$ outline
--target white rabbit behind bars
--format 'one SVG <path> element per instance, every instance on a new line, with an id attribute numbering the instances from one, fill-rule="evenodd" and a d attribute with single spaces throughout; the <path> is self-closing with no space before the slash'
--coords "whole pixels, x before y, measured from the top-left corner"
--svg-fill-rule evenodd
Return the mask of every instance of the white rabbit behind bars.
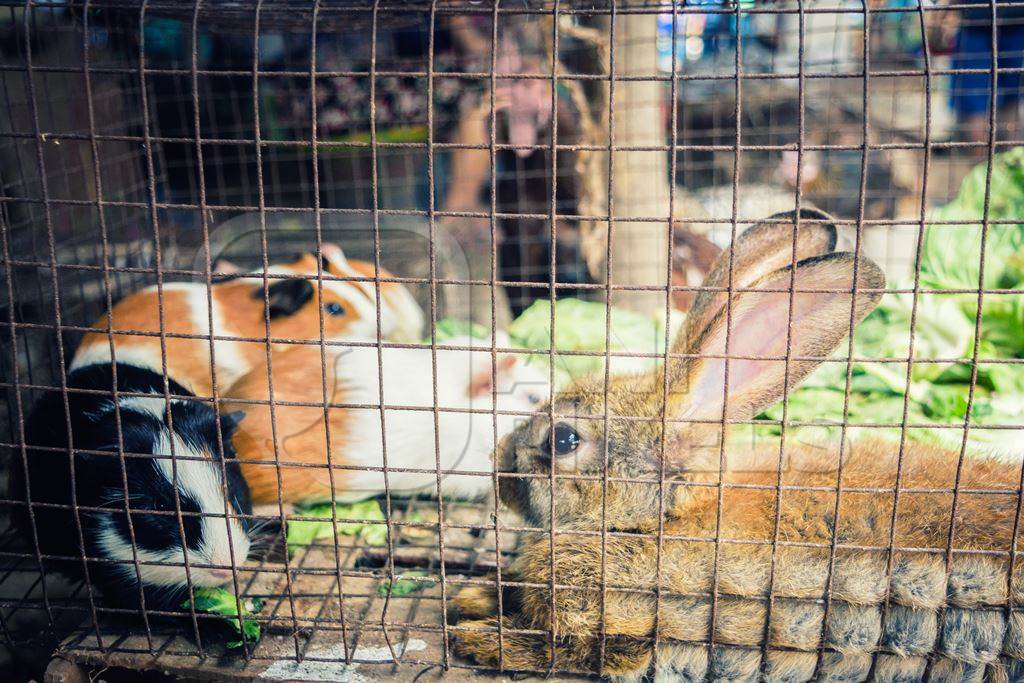
<path id="1" fill-rule="evenodd" d="M 437 349 L 436 403 L 437 437 L 435 442 L 435 385 L 431 348 L 383 348 L 379 364 L 377 347 L 326 348 L 325 355 L 330 448 L 324 421 L 320 347 L 301 346 L 274 355 L 271 361 L 273 401 L 314 404 L 310 406 L 274 405 L 272 420 L 269 404 L 228 403 L 228 409 L 245 413 L 233 441 L 256 504 L 276 504 L 280 487 L 283 502 L 298 503 L 331 498 L 332 479 L 327 462 L 333 466 L 333 496 L 340 501 L 353 501 L 385 492 L 378 368 L 384 389 L 388 488 L 395 493 L 436 492 L 438 458 L 441 469 L 477 474 L 441 474 L 441 494 L 459 498 L 479 498 L 493 489 L 491 456 L 495 443 L 495 407 L 498 440 L 550 396 L 548 378 L 538 369 L 526 364 L 526 355 L 499 353 L 494 357 L 496 386 L 492 382 L 492 356 L 488 350 Z M 266 402 L 271 395 L 265 363 L 247 374 L 226 393 L 229 398 Z M 459 336 L 445 341 L 443 345 L 487 349 L 491 341 Z M 497 402 L 492 404 L 492 390 L 496 391 Z M 275 457 L 280 463 L 281 486 Z M 498 348 L 508 344 L 499 337 Z"/>
<path id="2" fill-rule="evenodd" d="M 581 380 L 553 398 L 555 420 L 541 413 L 503 440 L 496 453 L 500 471 L 543 477 L 501 477 L 501 498 L 534 526 L 559 528 L 560 534 L 525 533 L 506 581 L 563 586 L 554 592 L 537 587 L 506 587 L 501 645 L 494 588 L 473 586 L 458 594 L 457 651 L 484 663 L 514 669 L 591 671 L 622 679 L 807 681 L 1020 680 L 1024 677 L 1024 614 L 1009 608 L 1024 599 L 1019 556 L 1011 577 L 1009 552 L 1017 524 L 1020 467 L 969 455 L 958 469 L 958 453 L 908 442 L 901 460 L 899 443 L 866 440 L 845 445 L 840 494 L 836 494 L 841 449 L 788 443 L 781 466 L 778 442 L 750 448 L 723 436 L 722 419 L 748 421 L 807 376 L 879 302 L 886 280 L 876 264 L 848 253 L 834 253 L 834 228 L 809 211 L 794 238 L 792 214 L 777 215 L 745 232 L 715 265 L 705 284 L 736 289 L 726 312 L 726 292 L 703 290 L 672 350 L 684 356 L 647 375 L 615 377 L 606 395 L 600 381 Z M 554 632 L 554 653 L 547 636 L 521 633 L 526 629 Z M 723 358 L 728 336 L 728 382 Z M 571 474 L 596 475 L 588 479 L 561 478 Z"/>

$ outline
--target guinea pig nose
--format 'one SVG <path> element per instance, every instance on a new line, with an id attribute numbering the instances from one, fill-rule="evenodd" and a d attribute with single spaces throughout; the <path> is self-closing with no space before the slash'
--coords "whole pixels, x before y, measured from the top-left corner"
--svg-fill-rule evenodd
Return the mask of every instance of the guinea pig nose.
<path id="1" fill-rule="evenodd" d="M 231 569 L 223 568 L 213 568 L 208 571 L 212 576 L 218 579 L 228 580 L 232 578 L 232 573 Z"/>

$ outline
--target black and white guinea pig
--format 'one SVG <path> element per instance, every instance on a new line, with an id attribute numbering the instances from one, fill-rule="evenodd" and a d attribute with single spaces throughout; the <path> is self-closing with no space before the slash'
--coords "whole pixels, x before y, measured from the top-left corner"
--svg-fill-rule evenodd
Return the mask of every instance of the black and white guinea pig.
<path id="1" fill-rule="evenodd" d="M 224 452 L 221 459 L 214 408 L 197 400 L 171 399 L 169 427 L 162 376 L 147 369 L 117 363 L 117 392 L 154 394 L 150 396 L 117 396 L 124 456 L 122 470 L 114 400 L 112 365 L 102 362 L 75 370 L 68 375 L 68 388 L 99 390 L 107 395 L 68 392 L 77 504 L 90 581 L 113 603 L 138 607 L 140 581 L 144 590 L 147 609 L 177 609 L 187 589 L 186 552 L 193 586 L 217 586 L 232 581 L 232 567 L 244 562 L 250 550 L 251 518 L 224 515 L 251 515 L 250 493 L 234 458 L 230 440 L 238 417 L 224 414 L 220 419 Z M 64 406 L 60 392 L 50 391 L 35 405 L 26 425 L 28 487 L 25 486 L 25 468 L 17 451 L 11 469 L 12 500 L 31 501 L 41 554 L 51 556 L 46 564 L 72 576 L 83 576 L 82 551 L 72 505 L 72 480 Z M 14 517 L 27 541 L 34 542 L 26 505 Z M 190 396 L 183 387 L 170 380 L 170 394 Z M 125 480 L 131 512 L 131 529 L 125 511 Z M 180 526 L 175 504 L 174 480 L 180 502 Z M 79 453 L 78 448 L 106 453 Z M 223 492 L 226 473 L 227 507 Z"/>

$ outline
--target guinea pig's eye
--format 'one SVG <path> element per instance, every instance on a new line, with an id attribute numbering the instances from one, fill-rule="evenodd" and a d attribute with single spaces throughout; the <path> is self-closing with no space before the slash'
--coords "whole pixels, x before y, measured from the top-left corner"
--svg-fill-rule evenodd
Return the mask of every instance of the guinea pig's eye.
<path id="1" fill-rule="evenodd" d="M 559 457 L 568 455 L 576 451 L 582 443 L 582 439 L 575 429 L 564 423 L 558 423 L 548 432 L 543 445 L 554 456 Z"/>
<path id="2" fill-rule="evenodd" d="M 340 316 L 345 313 L 345 309 L 340 303 L 331 301 L 325 304 L 324 309 L 329 315 L 334 316 Z"/>
<path id="3" fill-rule="evenodd" d="M 542 397 L 538 394 L 530 393 L 532 394 L 528 394 L 527 399 L 531 405 L 539 405 L 542 401 Z"/>

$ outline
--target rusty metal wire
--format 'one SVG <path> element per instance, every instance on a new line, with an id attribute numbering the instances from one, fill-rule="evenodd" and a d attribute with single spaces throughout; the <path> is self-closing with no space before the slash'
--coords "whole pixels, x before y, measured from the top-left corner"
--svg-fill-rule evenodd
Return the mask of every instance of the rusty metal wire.
<path id="1" fill-rule="evenodd" d="M 996 13 L 1017 3 L 886 6 L 791 2 L 696 6 L 671 2 L 286 0 L 172 3 L 160 0 L 0 1 L 0 87 L 0 307 L 0 386 L 8 400 L 0 425 L 1 472 L 28 472 L 32 452 L 109 457 L 120 469 L 131 558 L 88 557 L 81 521 L 111 508 L 81 504 L 73 479 L 69 505 L 0 496 L 4 516 L 25 512 L 32 537 L 0 533 L 0 641 L 13 650 L 45 629 L 64 654 L 79 662 L 123 664 L 142 654 L 174 667 L 190 661 L 210 675 L 228 675 L 204 627 L 215 618 L 187 602 L 178 613 L 152 607 L 141 586 L 144 567 L 184 569 L 187 598 L 195 596 L 195 559 L 153 560 L 139 550 L 135 528 L 138 513 L 174 522 L 183 539 L 187 522 L 211 516 L 183 509 L 177 485 L 171 510 L 139 510 L 130 498 L 127 465 L 145 459 L 167 462 L 175 483 L 181 466 L 204 459 L 177 452 L 172 438 L 168 456 L 131 452 L 121 433 L 121 399 L 158 398 L 173 430 L 172 402 L 196 401 L 216 414 L 216 450 L 225 453 L 220 407 L 267 407 L 271 439 L 265 457 L 246 461 L 275 471 L 277 499 L 249 513 L 236 513 L 228 502 L 227 466 L 220 460 L 224 509 L 211 523 L 241 519 L 275 528 L 258 559 L 229 568 L 238 614 L 248 596 L 267 597 L 273 611 L 255 617 L 273 635 L 257 646 L 242 639 L 237 659 L 246 672 L 334 663 L 382 667 L 397 675 L 428 668 L 509 672 L 507 656 L 523 639 L 547 645 L 546 675 L 598 673 L 614 655 L 608 607 L 622 596 L 651 597 L 654 610 L 651 633 L 635 638 L 653 651 L 651 672 L 661 664 L 666 603 L 675 597 L 708 600 L 706 652 L 732 646 L 759 652 L 758 675 L 771 679 L 769 651 L 793 649 L 769 644 L 781 598 L 822 608 L 813 675 L 823 673 L 838 557 L 847 551 L 882 552 L 890 578 L 900 552 L 934 554 L 950 569 L 962 554 L 1007 560 L 1007 604 L 990 608 L 1009 618 L 1022 613 L 1013 586 L 1024 492 L 1024 463 L 1014 488 L 975 487 L 962 480 L 972 434 L 1020 431 L 1022 424 L 972 421 L 980 372 L 989 367 L 1023 368 L 1024 359 L 982 356 L 982 307 L 993 297 L 1024 296 L 1024 290 L 986 284 L 986 246 L 994 228 L 1022 222 L 990 217 L 995 156 L 1024 142 L 998 133 L 999 75 L 1024 75 L 1024 68 L 1000 64 Z M 859 285 L 856 260 L 851 289 L 799 288 L 794 267 L 787 287 L 742 286 L 730 251 L 724 287 L 675 282 L 671 251 L 661 284 L 628 282 L 612 248 L 635 224 L 665 236 L 673 251 L 691 233 L 736 236 L 764 216 L 745 202 L 758 183 L 783 182 L 765 169 L 782 154 L 796 154 L 791 261 L 797 263 L 799 234 L 826 221 L 803 216 L 800 209 L 843 195 L 854 207 L 834 221 L 855 256 L 872 255 L 871 236 L 913 229 L 911 276 L 883 292 L 910 300 L 907 354 L 888 358 L 860 357 L 853 344 L 857 299 L 879 292 Z M 616 415 L 607 399 L 592 415 L 546 405 L 540 413 L 498 408 L 500 360 L 545 355 L 550 385 L 563 359 L 604 362 L 594 385 L 615 392 L 612 361 L 724 360 L 723 409 L 712 420 L 674 415 L 667 400 L 649 415 Z M 487 415 L 494 444 L 502 439 L 498 418 L 595 421 L 604 434 L 597 473 L 477 471 L 444 465 L 442 424 L 453 415 Z M 563 321 L 554 303 L 573 296 L 612 303 L 625 294 L 658 297 L 660 351 L 614 349 L 613 308 L 604 308 L 601 350 L 523 349 L 500 339 L 503 290 L 544 291 L 551 339 Z M 912 414 L 909 390 L 891 420 L 862 421 L 850 416 L 856 363 L 893 364 L 909 388 L 915 367 L 959 363 L 971 368 L 964 417 L 959 423 L 920 422 Z M 360 524 L 331 499 L 329 517 L 310 516 L 284 498 L 286 472 L 324 472 L 334 492 L 359 474 L 382 477 L 383 543 L 372 549 L 333 535 L 294 555 L 284 542 L 288 523 Z M 306 337 L 279 334 L 272 324 L 272 287 L 296 275 L 270 271 L 293 244 L 312 249 L 318 263 L 305 277 L 320 301 L 334 285 L 359 287 L 375 310 L 373 339 L 331 337 L 322 305 Z M 668 469 L 668 431 L 678 424 L 778 428 L 777 464 L 766 483 L 726 481 L 727 441 L 716 442 L 717 479 L 675 482 Z M 887 539 L 876 544 L 796 541 L 782 534 L 784 499 L 811 492 L 829 498 L 832 529 L 847 519 L 850 493 L 892 496 Z M 67 386 L 75 343 L 87 334 L 101 335 L 116 361 L 121 338 L 158 341 L 162 386 L 157 394 L 119 390 L 113 363 L 114 392 Z M 238 276 L 219 262 L 219 227 L 252 213 L 256 243 L 246 256 L 262 314 L 255 334 L 218 333 L 215 287 Z M 796 294 L 851 294 L 847 339 L 838 355 L 823 359 L 798 354 L 792 326 Z M 967 229 L 980 224 L 977 287 L 935 288 L 920 279 L 925 228 Z M 919 358 L 921 300 L 938 294 L 974 297 L 973 337 L 968 358 Z M 782 355 L 735 354 L 734 294 L 786 293 L 790 326 Z M 991 11 L 991 68 L 950 68 L 928 36 L 929 21 L 982 6 Z M 521 590 L 546 603 L 553 625 L 568 593 L 601 605 L 593 629 L 595 667 L 581 668 L 560 654 L 565 635 L 552 626 L 518 621 Z M 671 348 L 675 294 L 725 292 L 723 352 L 685 354 Z M 729 417 L 730 367 L 751 359 L 785 366 L 780 419 Z M 792 417 L 790 367 L 810 360 L 843 365 L 842 418 L 803 420 Z M 1016 497 L 1012 536 L 1006 550 L 954 549 L 964 496 Z M 989 75 L 986 141 L 958 139 L 936 111 L 946 77 Z M 899 431 L 893 484 L 857 487 L 844 481 L 850 429 Z M 489 356 L 490 408 L 443 406 L 440 353 L 481 351 Z M 627 156 L 668 155 L 667 213 L 636 214 L 617 197 Z M 838 433 L 836 481 L 820 485 L 790 483 L 785 476 L 797 428 L 827 428 Z M 460 658 L 455 645 L 467 630 L 451 611 L 460 590 L 473 588 L 493 593 L 494 667 Z M 905 459 L 912 431 L 955 434 L 956 471 L 949 486 L 906 485 Z M 950 497 L 947 542 L 941 547 L 907 547 L 896 534 L 901 502 L 908 494 Z M 984 209 L 979 220 L 930 220 L 928 209 L 955 193 L 940 186 L 980 150 L 985 153 Z M 625 18 L 658 15 L 668 27 L 668 66 L 653 73 L 631 73 L 621 55 Z M 669 127 L 662 144 L 638 144 L 622 132 L 623 94 L 634 84 L 660 84 Z M 433 405 L 417 405 L 385 389 L 384 356 L 408 348 L 429 351 Z M 775 584 L 780 550 L 810 548 L 828 558 L 821 597 L 779 598 Z M 658 472 L 617 476 L 613 471 L 615 425 L 648 423 L 660 427 Z M 348 348 L 375 350 L 376 402 L 345 400 L 331 393 L 330 357 Z M 490 340 L 480 347 L 448 342 L 438 337 L 437 322 L 456 314 L 456 291 L 486 292 Z M 710 544 L 710 591 L 674 591 L 663 583 L 666 543 Z M 119 439 L 111 451 L 75 445 L 70 399 L 110 398 Z M 327 462 L 295 462 L 279 446 L 283 415 L 298 407 L 321 414 Z M 618 484 L 656 484 L 658 525 L 646 530 L 613 527 L 609 520 L 609 492 Z M 728 545 L 768 549 L 767 593 L 752 597 L 722 587 L 723 554 Z M 714 69 L 687 69 L 676 41 L 693 18 L 721 21 L 731 38 Z M 774 496 L 768 540 L 730 538 L 723 527 L 732 490 Z M 615 541 L 655 538 L 654 580 L 649 589 L 614 584 L 607 573 Z M 370 411 L 380 430 L 380 463 L 352 465 L 335 454 L 350 436 L 331 420 L 338 410 Z M 914 187 L 899 187 L 914 210 L 872 212 L 874 159 L 913 156 Z M 670 486 L 707 493 L 714 498 L 712 536 L 669 533 Z M 309 376 L 319 400 L 292 400 L 273 385 L 280 349 L 313 346 L 320 360 Z M 389 287 L 415 290 L 430 328 L 421 340 L 388 339 L 383 314 Z M 539 85 L 550 120 L 527 141 L 513 139 L 500 92 Z M 761 67 L 747 57 L 759 41 L 743 28 L 753 18 L 788 23 L 795 36 L 795 62 Z M 433 466 L 408 466 L 395 457 L 396 410 L 431 418 Z M 231 397 L 231 363 L 221 343 L 259 346 L 267 387 L 266 398 Z M 757 601 L 764 609 L 762 648 L 734 644 L 720 637 L 724 608 L 733 597 Z M 448 207 L 442 197 L 455 154 L 487 156 L 476 206 Z M 174 344 L 200 341 L 210 358 L 208 390 L 182 396 L 173 389 Z M 603 154 L 598 205 L 574 206 L 564 199 L 574 185 L 559 163 L 582 153 Z M 355 86 L 366 107 L 365 130 L 340 136 L 325 125 L 325 91 Z M 565 244 L 577 245 L 583 222 L 602 226 L 601 271 L 579 282 L 563 276 Z M 557 522 L 556 491 L 599 483 L 599 526 L 587 530 Z M 66 449 L 28 444 L 25 424 L 34 400 L 47 393 L 62 398 L 54 428 L 68 434 Z M 590 538 L 600 550 L 594 586 L 573 585 L 558 561 L 559 541 Z M 41 551 L 36 515 L 49 509 L 72 512 L 80 548 L 63 555 Z M 202 284 L 206 333 L 178 331 L 167 298 L 179 281 Z M 358 275 L 331 273 L 324 257 L 341 221 L 366 220 L 351 246 L 369 267 Z M 146 285 L 156 288 L 156 329 L 114 329 L 114 304 Z M 387 88 L 404 83 L 424 101 L 417 137 L 392 136 Z M 440 99 L 456 87 L 481 110 L 485 133 L 477 140 L 456 139 Z M 547 525 L 533 525 L 506 512 L 500 501 L 524 482 L 547 487 Z M 916 60 L 889 60 L 877 43 L 889 30 L 881 20 L 911 17 L 922 40 Z M 888 81 L 922 96 L 921 120 L 899 126 L 873 107 Z M 112 566 L 137 577 L 138 609 L 109 605 L 89 575 Z M 856 51 L 823 71 L 812 59 L 813 22 L 824 17 Z M 856 168 L 852 177 L 827 191 L 808 185 L 806 159 L 845 152 Z M 481 267 L 459 272 L 446 232 L 461 222 L 478 225 Z M 485 45 L 475 62 L 447 64 L 445 52 L 454 20 L 470 22 Z M 571 85 L 590 99 L 599 140 L 576 138 L 562 91 Z M 541 537 L 548 547 L 546 581 L 529 581 L 515 566 L 520 539 Z M 443 495 L 445 477 L 482 478 L 494 501 L 462 504 Z M 516 68 L 502 45 L 521 23 L 537 34 L 542 54 Z M 695 87 L 708 87 L 709 129 L 693 137 L 683 98 Z M 365 63 L 331 63 L 331 41 L 362 32 L 368 51 Z M 417 35 L 424 59 L 399 64 L 387 53 L 397 30 Z M 388 220 L 417 222 L 422 240 L 398 254 L 389 244 Z M 687 215 L 699 188 L 729 189 L 717 213 Z M 437 590 L 405 596 L 394 589 L 410 569 L 423 570 Z M 406 499 L 395 477 L 432 477 L 432 499 Z M 180 56 L 161 58 L 160 22 L 182 26 Z M 79 563 L 85 578 L 63 594 L 51 562 Z M 515 271 L 502 242 L 520 240 L 542 255 Z M 275 107 L 272 94 L 285 83 L 295 98 L 294 122 Z M 847 99 L 844 135 L 825 112 L 839 90 Z M 607 42 L 587 64 L 581 27 Z M 762 89 L 781 92 L 794 116 L 776 114 Z M 889 583 L 879 610 L 882 630 L 892 620 Z M 270 36 L 280 39 L 284 58 L 269 65 Z M 404 188 L 416 201 L 393 200 L 388 183 Z M 513 232 L 531 220 L 543 226 L 536 236 Z M 657 378 L 666 397 L 672 387 L 667 369 Z M 127 619 L 142 624 L 132 637 L 120 627 Z M 421 653 L 411 647 L 414 635 L 431 641 Z M 288 231 L 271 224 L 279 218 L 301 227 Z M 517 159 L 540 159 L 528 173 Z M 163 618 L 187 617 L 170 630 Z M 711 181 L 678 182 L 707 173 Z"/>

